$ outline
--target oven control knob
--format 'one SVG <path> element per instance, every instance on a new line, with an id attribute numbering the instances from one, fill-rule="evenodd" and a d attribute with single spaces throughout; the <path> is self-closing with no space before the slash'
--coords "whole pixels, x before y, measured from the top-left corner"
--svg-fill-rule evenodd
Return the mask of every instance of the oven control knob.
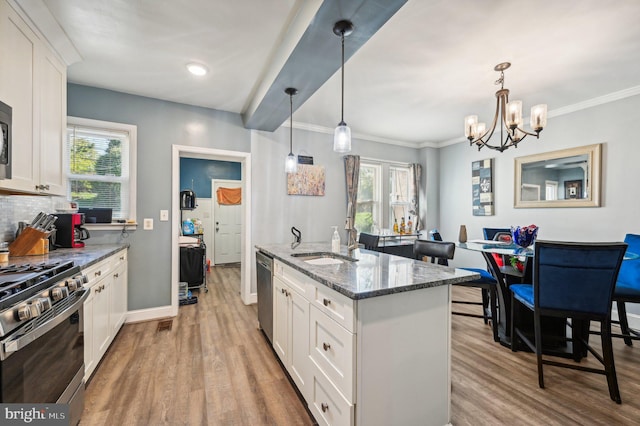
<path id="1" fill-rule="evenodd" d="M 80 278 L 82 279 L 83 284 L 86 283 L 90 282 L 89 281 L 88 277 L 84 274 L 82 274 Z"/>
<path id="2" fill-rule="evenodd" d="M 28 305 L 31 312 L 31 318 L 34 318 L 39 316 L 42 312 L 43 311 L 41 302 L 38 300 L 34 300 L 36 301 L 33 301 Z"/>
<path id="3" fill-rule="evenodd" d="M 50 309 L 51 309 L 51 301 L 49 298 L 45 297 L 43 298 L 39 298 L 38 300 L 41 306 L 41 312 L 44 312 Z"/>
<path id="4" fill-rule="evenodd" d="M 31 319 L 31 311 L 29 305 L 25 305 L 19 308 L 18 308 L 17 312 L 18 320 L 21 321 L 25 321 Z"/>
<path id="5" fill-rule="evenodd" d="M 81 287 L 81 283 L 79 283 L 77 278 L 73 278 L 65 281 L 66 285 L 69 291 L 69 293 L 71 293 L 75 291 L 79 288 Z"/>
<path id="6" fill-rule="evenodd" d="M 55 287 L 51 292 L 51 296 L 54 301 L 58 301 L 68 296 L 69 292 L 67 287 Z"/>

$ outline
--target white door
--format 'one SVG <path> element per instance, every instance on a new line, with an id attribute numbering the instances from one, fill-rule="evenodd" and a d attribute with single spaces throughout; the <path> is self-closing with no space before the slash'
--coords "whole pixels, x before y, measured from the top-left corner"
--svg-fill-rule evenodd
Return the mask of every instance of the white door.
<path id="1" fill-rule="evenodd" d="M 242 182 L 235 180 L 212 180 L 213 227 L 214 235 L 213 249 L 214 255 L 214 264 L 220 264 L 240 262 L 241 258 L 242 207 L 241 204 L 228 205 L 219 203 L 217 199 L 217 190 L 220 188 L 242 188 Z"/>

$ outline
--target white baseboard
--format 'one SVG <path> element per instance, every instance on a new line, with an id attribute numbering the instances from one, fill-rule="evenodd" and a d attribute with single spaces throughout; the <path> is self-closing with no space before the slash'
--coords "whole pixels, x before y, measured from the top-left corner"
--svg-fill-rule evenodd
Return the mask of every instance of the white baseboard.
<path id="1" fill-rule="evenodd" d="M 162 307 L 143 309 L 139 310 L 129 311 L 126 318 L 125 323 L 131 323 L 138 322 L 147 321 L 170 317 L 174 317 L 172 306 L 162 306 Z"/>
<path id="2" fill-rule="evenodd" d="M 251 293 L 250 295 L 249 293 L 249 298 L 247 301 L 243 301 L 243 302 L 245 305 L 256 304 L 257 302 L 257 293 Z"/>
<path id="3" fill-rule="evenodd" d="M 640 315 L 638 314 L 631 313 L 627 312 L 627 320 L 630 328 L 637 330 L 640 330 Z M 617 321 L 618 319 L 618 314 L 617 310 L 612 310 L 612 319 Z"/>

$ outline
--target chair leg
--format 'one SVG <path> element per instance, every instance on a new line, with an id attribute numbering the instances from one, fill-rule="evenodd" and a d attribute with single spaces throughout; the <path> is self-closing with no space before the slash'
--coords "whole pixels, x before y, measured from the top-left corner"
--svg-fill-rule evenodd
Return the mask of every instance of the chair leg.
<path id="1" fill-rule="evenodd" d="M 481 288 L 482 300 L 483 316 L 483 320 L 485 325 L 488 324 L 488 319 L 487 310 L 489 306 L 489 295 L 488 290 L 483 288 L 482 290 Z"/>
<path id="2" fill-rule="evenodd" d="M 540 388 L 544 388 L 543 366 L 542 357 L 542 344 L 541 325 L 541 321 L 540 314 L 536 311 L 534 314 L 534 326 L 535 342 L 535 346 L 537 362 L 539 385 Z"/>
<path id="3" fill-rule="evenodd" d="M 491 317 L 491 321 L 493 336 L 495 342 L 499 342 L 498 327 L 498 321 L 497 298 L 497 294 L 495 286 L 491 286 L 489 290 L 489 298 Z"/>
<path id="4" fill-rule="evenodd" d="M 517 343 L 518 337 L 516 331 L 517 316 L 516 315 L 515 305 L 517 301 L 512 292 L 511 297 L 511 321 L 510 328 L 511 344 L 511 348 L 512 352 L 517 352 L 518 347 Z"/>
<path id="5" fill-rule="evenodd" d="M 627 318 L 626 312 L 625 301 L 617 301 L 617 308 L 619 321 L 621 330 L 621 334 L 628 336 L 630 335 L 630 331 Z M 628 337 L 624 337 L 624 341 L 627 346 L 632 346 L 632 339 Z"/>
<path id="6" fill-rule="evenodd" d="M 621 404 L 621 398 L 618 385 L 613 354 L 611 331 L 611 325 L 610 320 L 601 321 L 601 333 L 603 357 L 605 370 L 610 394 L 610 398 L 618 404 Z"/>

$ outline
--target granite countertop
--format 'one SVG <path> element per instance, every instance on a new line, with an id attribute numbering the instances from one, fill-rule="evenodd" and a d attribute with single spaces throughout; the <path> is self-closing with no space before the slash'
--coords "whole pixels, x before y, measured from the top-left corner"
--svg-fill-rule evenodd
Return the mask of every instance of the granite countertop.
<path id="1" fill-rule="evenodd" d="M 17 265 L 31 263 L 37 263 L 73 260 L 75 266 L 79 266 L 83 269 L 100 261 L 105 259 L 123 249 L 129 248 L 129 244 L 105 244 L 103 245 L 88 245 L 82 248 L 61 248 L 51 251 L 47 254 L 29 256 L 9 257 L 7 265 L 15 264 Z"/>
<path id="2" fill-rule="evenodd" d="M 453 268 L 373 251 L 357 249 L 348 254 L 346 246 L 341 246 L 341 255 L 359 259 L 355 261 L 344 260 L 342 264 L 324 265 L 313 265 L 291 255 L 295 253 L 308 253 L 331 252 L 330 243 L 302 243 L 293 250 L 290 244 L 267 245 L 256 245 L 257 249 L 352 299 L 361 299 L 414 290 L 469 281 L 480 278 L 479 274 L 461 269 Z"/>

